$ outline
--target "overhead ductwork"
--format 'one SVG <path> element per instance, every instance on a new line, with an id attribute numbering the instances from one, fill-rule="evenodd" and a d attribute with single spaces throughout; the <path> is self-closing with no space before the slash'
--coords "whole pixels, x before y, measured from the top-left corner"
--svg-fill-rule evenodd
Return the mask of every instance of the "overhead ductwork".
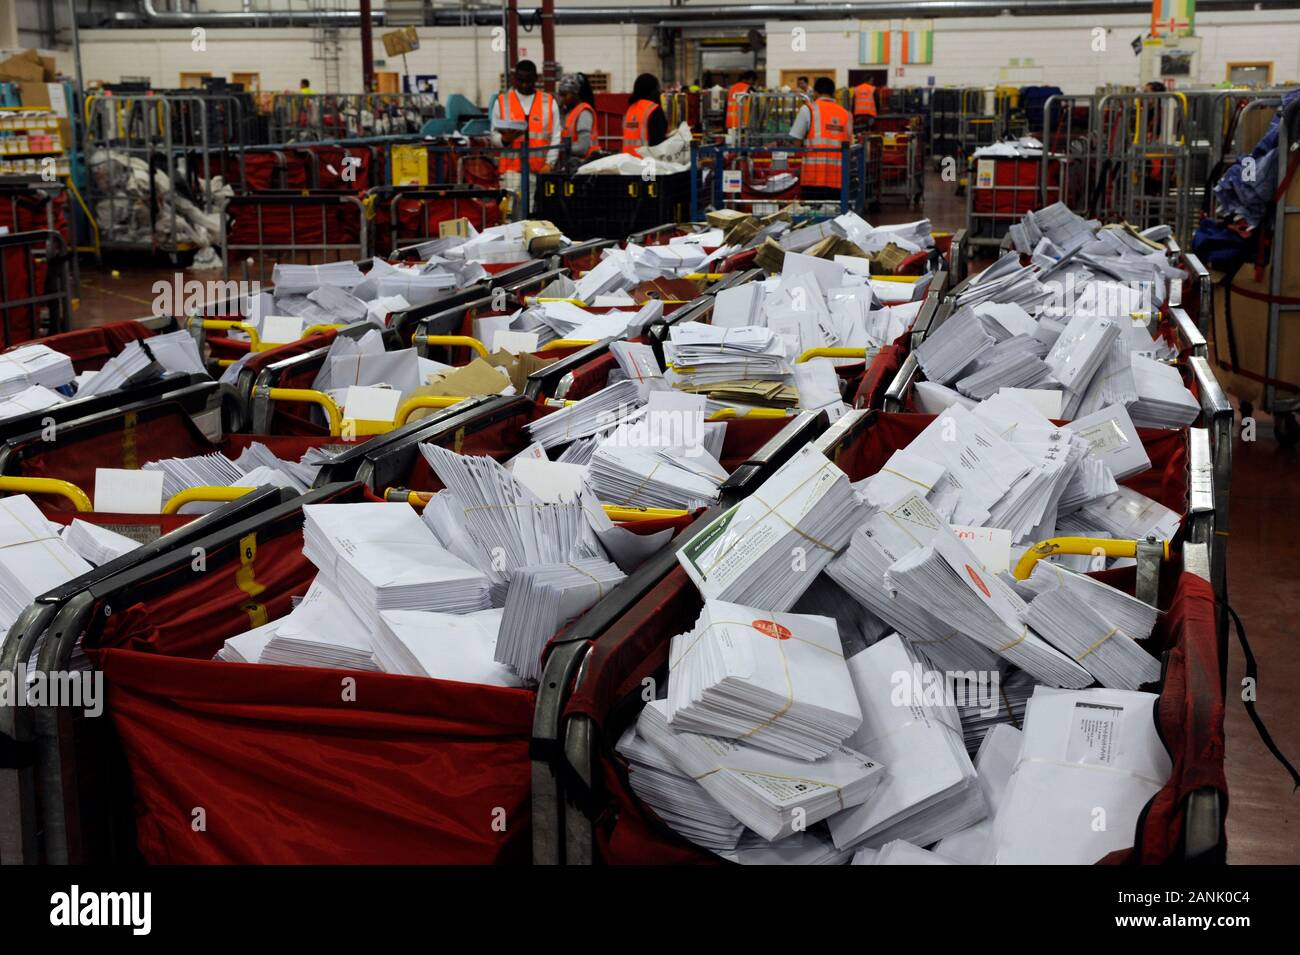
<path id="1" fill-rule="evenodd" d="M 870 0 L 856 3 L 706 4 L 618 7 L 555 6 L 555 21 L 560 24 L 604 24 L 623 23 L 656 24 L 669 19 L 678 24 L 713 21 L 868 19 L 898 17 L 934 18 L 1007 14 L 1015 16 L 1112 14 L 1149 14 L 1151 0 L 916 0 L 905 2 Z M 361 19 L 358 11 L 317 10 L 177 12 L 157 10 L 154 0 L 139 0 L 139 13 L 116 13 L 114 22 L 159 27 L 188 27 L 311 26 L 324 22 L 356 27 Z M 448 26 L 501 24 L 500 7 L 484 6 L 471 9 L 435 6 L 425 25 Z M 1300 7 L 1296 0 L 1198 0 L 1199 11 L 1284 9 Z M 540 20 L 540 8 L 520 10 L 521 21 Z M 383 23 L 383 10 L 372 12 L 374 23 Z"/>

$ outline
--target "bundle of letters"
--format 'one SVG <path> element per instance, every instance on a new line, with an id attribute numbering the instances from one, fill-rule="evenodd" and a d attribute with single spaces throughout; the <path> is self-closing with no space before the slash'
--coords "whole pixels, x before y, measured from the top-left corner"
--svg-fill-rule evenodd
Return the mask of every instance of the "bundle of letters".
<path id="1" fill-rule="evenodd" d="M 95 474 L 94 510 L 115 513 L 158 514 L 169 500 L 186 490 L 203 487 L 224 487 L 255 488 L 266 486 L 280 487 L 295 493 L 302 493 L 312 486 L 326 455 L 312 448 L 297 463 L 280 459 L 263 444 L 254 441 L 234 460 L 219 452 L 185 458 L 170 458 L 147 462 L 139 469 L 97 468 Z M 180 514 L 207 513 L 221 505 L 214 502 L 189 502 L 180 507 Z"/>
<path id="2" fill-rule="evenodd" d="M 0 627 L 6 632 L 22 613 L 38 596 L 91 570 L 91 566 L 74 547 L 73 542 L 61 537 L 57 526 L 47 521 L 30 498 L 24 494 L 0 498 Z"/>
<path id="3" fill-rule="evenodd" d="M 489 608 L 456 613 L 419 609 L 382 609 L 378 613 L 346 596 L 338 583 L 322 572 L 288 615 L 226 640 L 213 659 L 239 663 L 318 667 L 379 672 L 505 687 L 522 685 L 516 676 L 493 659 L 502 611 Z M 424 550 L 437 544 L 428 530 Z"/>
<path id="4" fill-rule="evenodd" d="M 885 864 L 1007 863 L 1021 861 L 1089 863 L 1130 844 L 1137 815 L 1171 770 L 1152 719 L 1153 695 L 1140 689 L 1160 679 L 1160 661 L 1144 647 L 1158 620 L 1154 607 L 1060 564 L 1040 561 L 1025 581 L 1011 577 L 1012 545 L 1056 526 L 1059 501 L 1094 452 L 1086 440 L 1055 426 L 1032 407 L 1002 395 L 968 410 L 952 409 L 874 475 L 856 485 L 814 446 L 805 447 L 741 503 L 720 514 L 677 550 L 677 558 L 704 600 L 696 626 L 670 640 L 667 684 L 618 743 L 633 790 L 674 832 L 732 861 Z M 1102 831 L 1067 821 L 1089 798 L 1123 821 Z"/>
<path id="5" fill-rule="evenodd" d="M 103 394 L 131 385 L 171 375 L 191 374 L 207 376 L 196 341 L 184 330 L 127 342 L 121 352 L 107 360 L 100 369 L 75 374 L 71 358 L 42 344 L 24 345 L 0 356 L 0 420 L 44 410 L 67 400 Z"/>
<path id="6" fill-rule="evenodd" d="M 421 393 L 438 376 L 451 370 L 451 366 L 420 356 L 414 347 L 386 351 L 382 333 L 372 328 L 358 338 L 339 336 L 334 339 L 312 384 L 314 390 L 325 392 L 334 400 L 345 420 L 393 423 L 404 400 Z M 483 393 L 514 394 L 507 371 L 489 366 L 487 380 L 493 382 L 498 391 L 490 392 L 490 386 L 483 386 Z"/>
<path id="7" fill-rule="evenodd" d="M 492 604 L 504 610 L 495 658 L 530 683 L 540 678 L 542 654 L 549 639 L 606 596 L 626 578 L 626 571 L 668 541 L 666 533 L 632 542 L 634 533 L 614 526 L 580 482 L 566 483 L 571 465 L 530 454 L 515 459 L 508 468 L 489 457 L 463 456 L 434 445 L 421 445 L 421 453 L 445 488 L 427 504 L 422 518 L 446 547 L 482 572 L 489 582 Z"/>
<path id="8" fill-rule="evenodd" d="M 1163 302 L 1179 288 L 1182 273 L 1170 267 L 1162 251 L 1133 249 L 1134 235 L 1110 227 L 1093 232 L 1069 210 L 1053 215 L 1054 206 L 1026 218 L 1040 217 L 1048 231 L 1037 241 L 1030 266 L 1019 265 L 1019 253 L 1010 253 L 985 271 L 958 297 L 956 311 L 930 332 L 915 353 L 926 380 L 916 385 L 917 408 L 931 414 L 957 403 L 966 406 L 1006 389 L 1034 391 L 1030 398 L 1053 418 L 1071 420 L 1116 404 L 1125 407 L 1136 425 L 1156 427 L 1185 427 L 1199 416 L 1199 404 L 1185 386 L 1177 369 L 1167 362 L 1176 354 L 1164 338 L 1153 338 L 1149 330 Z M 1068 244 L 1066 252 L 1052 240 Z"/>

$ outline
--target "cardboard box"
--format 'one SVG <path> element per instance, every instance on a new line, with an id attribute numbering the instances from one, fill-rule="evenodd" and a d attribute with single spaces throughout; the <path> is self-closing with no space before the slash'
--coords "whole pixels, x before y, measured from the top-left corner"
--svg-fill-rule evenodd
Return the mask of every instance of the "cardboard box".
<path id="1" fill-rule="evenodd" d="M 446 220 L 439 223 L 439 238 L 451 237 L 470 238 L 471 221 L 465 217 Z"/>
<path id="2" fill-rule="evenodd" d="M 46 78 L 46 69 L 41 57 L 35 50 L 28 49 L 0 61 L 0 80 L 19 82 L 44 82 Z"/>
<path id="3" fill-rule="evenodd" d="M 544 255 L 558 250 L 563 240 L 563 234 L 548 220 L 530 220 L 523 223 L 523 236 L 526 247 L 531 255 L 536 256 Z"/>
<path id="4" fill-rule="evenodd" d="M 397 56 L 412 52 L 420 48 L 418 33 L 415 27 L 407 27 L 383 34 L 382 38 L 386 53 L 390 56 Z"/>

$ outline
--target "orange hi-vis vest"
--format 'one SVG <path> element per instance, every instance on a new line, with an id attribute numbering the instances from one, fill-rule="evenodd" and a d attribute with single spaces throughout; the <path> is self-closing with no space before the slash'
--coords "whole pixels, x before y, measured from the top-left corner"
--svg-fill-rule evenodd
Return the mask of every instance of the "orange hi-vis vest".
<path id="1" fill-rule="evenodd" d="M 854 104 L 853 115 L 858 116 L 877 116 L 877 108 L 875 100 L 875 88 L 871 83 L 865 82 L 856 87 L 854 93 Z"/>
<path id="2" fill-rule="evenodd" d="M 581 158 L 585 158 L 598 151 L 595 123 L 595 112 L 591 104 L 580 101 L 565 118 L 562 134 L 562 141 L 568 144 L 570 149 L 578 137 L 577 121 L 584 111 L 592 113 L 593 123 L 590 139 L 590 146 L 586 154 Z"/>
<path id="3" fill-rule="evenodd" d="M 648 124 L 651 113 L 660 106 L 657 102 L 643 99 L 631 104 L 625 114 L 623 125 L 623 140 L 622 153 L 639 155 L 639 147 L 648 145 Z"/>
<path id="4" fill-rule="evenodd" d="M 807 106 L 811 112 L 810 130 L 803 144 L 809 149 L 823 149 L 828 150 L 803 153 L 801 183 L 806 186 L 842 188 L 842 146 L 852 139 L 852 117 L 846 109 L 830 99 L 816 99 Z"/>
<path id="5" fill-rule="evenodd" d="M 726 118 L 726 129 L 734 129 L 741 125 L 741 116 L 740 105 L 737 99 L 738 94 L 750 92 L 750 84 L 739 82 L 730 87 L 728 91 Z"/>
<path id="6" fill-rule="evenodd" d="M 510 121 L 528 123 L 529 166 L 531 171 L 540 172 L 546 163 L 546 154 L 551 145 L 553 100 L 550 94 L 540 90 L 535 92 L 531 110 L 526 118 L 517 93 L 512 89 L 504 96 L 498 96 L 498 113 L 502 120 L 506 118 L 505 112 L 508 103 Z M 498 172 L 520 172 L 521 166 L 519 154 L 501 153 L 498 158 Z"/>

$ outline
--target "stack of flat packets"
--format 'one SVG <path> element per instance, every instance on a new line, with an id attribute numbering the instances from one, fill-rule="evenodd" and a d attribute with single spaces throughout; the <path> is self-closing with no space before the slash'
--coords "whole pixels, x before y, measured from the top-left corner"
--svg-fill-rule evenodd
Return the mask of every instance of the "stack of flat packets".
<path id="1" fill-rule="evenodd" d="M 987 816 L 988 809 L 978 785 L 975 770 L 966 751 L 954 706 L 929 700 L 919 687 L 914 687 L 899 701 L 899 674 L 910 675 L 920 670 L 917 660 L 896 635 L 880 641 L 848 659 L 848 666 L 863 714 L 862 726 L 844 745 L 871 754 L 885 765 L 884 780 L 868 802 L 833 815 L 828 823 L 836 847 L 864 846 L 875 849 L 899 838 L 926 846 Z"/>
<path id="2" fill-rule="evenodd" d="M 1149 636 L 1156 621 L 1156 610 L 1139 600 L 1083 575 L 1040 562 L 1036 565 L 1028 586 L 1037 592 L 1029 604 L 1025 622 L 1047 640 L 1080 663 L 1105 687 L 1134 690 L 1160 679 L 1160 662 L 1135 642 Z"/>
<path id="3" fill-rule="evenodd" d="M 377 629 L 380 611 L 401 609 L 461 613 L 489 609 L 489 582 L 483 574 L 445 549 L 415 511 L 407 505 L 386 503 L 305 505 L 303 554 L 316 565 L 361 618 Z"/>
<path id="4" fill-rule="evenodd" d="M 622 418 L 632 413 L 644 403 L 638 382 L 625 380 L 608 386 L 583 399 L 532 422 L 526 426 L 531 440 L 548 449 L 610 429 Z"/>
<path id="5" fill-rule="evenodd" d="M 718 599 L 774 611 L 787 611 L 849 539 L 864 511 L 846 475 L 811 445 L 804 446 L 749 497 L 725 511 L 677 552 L 678 559 L 705 599 Z"/>
<path id="6" fill-rule="evenodd" d="M 735 850 L 746 828 L 697 781 L 681 772 L 663 751 L 639 735 L 635 725 L 627 729 L 615 749 L 629 761 L 628 781 L 636 795 L 654 809 L 657 815 L 673 830 L 695 844 L 716 852 Z"/>
<path id="7" fill-rule="evenodd" d="M 780 755 L 736 740 L 673 731 L 667 721 L 667 701 L 654 701 L 644 706 L 637 724 L 637 734 L 660 750 L 684 775 L 699 782 L 706 792 L 744 825 L 771 843 L 791 835 L 799 823 L 809 825 L 868 800 L 883 774 L 879 763 L 861 753 L 840 745 L 824 757 L 811 762 Z"/>
<path id="8" fill-rule="evenodd" d="M 420 445 L 420 451 L 452 496 L 449 502 L 456 513 L 442 515 L 448 522 L 463 526 L 478 560 L 474 562 L 486 576 L 509 575 L 518 567 L 563 563 L 577 558 L 604 556 L 588 524 L 579 501 L 560 503 L 543 503 L 499 463 L 489 457 L 460 455 L 435 445 Z M 499 562 L 491 559 L 499 554 Z"/>
<path id="9" fill-rule="evenodd" d="M 613 590 L 626 577 L 616 565 L 595 557 L 565 563 L 517 567 L 512 573 L 494 658 L 510 667 L 524 679 L 535 681 L 541 676 L 541 654 L 551 637 Z"/>
<path id="10" fill-rule="evenodd" d="M 693 631 L 672 638 L 669 665 L 668 719 L 673 730 L 742 740 L 751 745 L 809 761 L 830 753 L 861 724 L 861 714 L 845 664 L 835 620 L 828 617 L 766 611 L 712 599 L 706 603 Z"/>

